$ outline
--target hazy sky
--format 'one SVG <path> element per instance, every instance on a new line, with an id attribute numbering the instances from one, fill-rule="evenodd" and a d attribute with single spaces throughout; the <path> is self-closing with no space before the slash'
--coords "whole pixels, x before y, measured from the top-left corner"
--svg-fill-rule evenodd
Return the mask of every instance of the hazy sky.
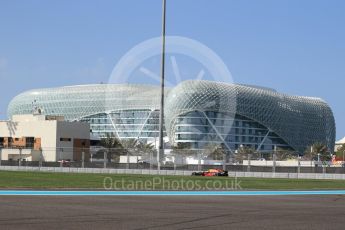
<path id="1" fill-rule="evenodd" d="M 331 106 L 335 114 L 337 126 L 337 139 L 345 136 L 345 116 L 344 96 L 345 74 L 345 1 L 327 0 L 320 1 L 314 0 L 243 0 L 239 1 L 223 0 L 168 0 L 167 11 L 167 34 L 187 37 L 200 41 L 218 54 L 223 60 L 232 74 L 235 82 L 265 86 L 274 88 L 281 92 L 300 95 L 320 97 L 326 100 Z M 143 41 L 161 34 L 161 0 L 102 0 L 98 1 L 72 0 L 0 0 L 0 119 L 6 118 L 7 105 L 14 96 L 23 91 L 34 88 L 51 87 L 68 85 L 107 82 L 114 65 L 130 48 Z"/>

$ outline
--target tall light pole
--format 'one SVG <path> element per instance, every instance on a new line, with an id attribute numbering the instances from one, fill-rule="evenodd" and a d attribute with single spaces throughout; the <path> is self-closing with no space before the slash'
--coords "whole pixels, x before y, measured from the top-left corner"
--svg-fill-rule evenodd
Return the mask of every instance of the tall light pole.
<path id="1" fill-rule="evenodd" d="M 166 15 L 166 0 L 163 0 L 162 5 L 162 45 L 161 66 L 161 88 L 160 109 L 159 130 L 159 150 L 157 154 L 157 169 L 160 170 L 160 156 L 165 153 L 164 152 L 164 139 L 163 141 L 164 135 L 163 131 L 164 127 L 164 89 L 165 69 L 165 35 Z"/>

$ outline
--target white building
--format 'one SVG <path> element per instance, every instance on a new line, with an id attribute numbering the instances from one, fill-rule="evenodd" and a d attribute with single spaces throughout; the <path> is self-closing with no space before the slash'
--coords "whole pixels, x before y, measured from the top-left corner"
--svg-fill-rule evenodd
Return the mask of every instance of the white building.
<path id="1" fill-rule="evenodd" d="M 48 161 L 71 160 L 77 161 L 81 160 L 82 152 L 84 152 L 85 160 L 89 160 L 90 134 L 90 126 L 86 123 L 64 121 L 64 117 L 58 116 L 32 115 L 13 115 L 12 120 L 4 121 L 0 121 L 0 140 L 1 160 L 13 160 L 24 159 L 28 161 Z"/>

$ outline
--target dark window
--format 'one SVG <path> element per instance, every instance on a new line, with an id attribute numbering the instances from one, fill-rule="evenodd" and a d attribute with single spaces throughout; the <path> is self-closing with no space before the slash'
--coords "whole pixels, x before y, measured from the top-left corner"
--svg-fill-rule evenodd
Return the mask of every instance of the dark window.
<path id="1" fill-rule="evenodd" d="M 35 138 L 33 137 L 26 137 L 26 146 L 24 147 L 28 148 L 32 148 L 34 146 Z"/>
<path id="2" fill-rule="evenodd" d="M 60 138 L 60 141 L 69 142 L 71 142 L 71 138 Z"/>

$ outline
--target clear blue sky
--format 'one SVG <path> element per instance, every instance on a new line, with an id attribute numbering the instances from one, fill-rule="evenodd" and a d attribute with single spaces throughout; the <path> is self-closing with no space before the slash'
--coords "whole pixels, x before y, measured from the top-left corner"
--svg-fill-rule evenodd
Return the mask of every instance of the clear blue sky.
<path id="1" fill-rule="evenodd" d="M 337 126 L 337 138 L 345 137 L 345 103 L 344 96 L 345 74 L 345 1 L 341 0 L 250 0 L 168 0 L 167 25 L 167 34 L 183 36 L 195 39 L 205 44 L 216 52 L 224 61 L 232 73 L 235 82 L 260 85 L 274 88 L 284 93 L 320 97 L 326 100 L 331 106 L 335 114 Z M 6 118 L 6 109 L 10 99 L 22 91 L 34 88 L 93 83 L 106 82 L 116 62 L 132 47 L 142 41 L 161 35 L 161 0 L 102 0 L 98 1 L 84 0 L 0 0 L 0 118 Z"/>

